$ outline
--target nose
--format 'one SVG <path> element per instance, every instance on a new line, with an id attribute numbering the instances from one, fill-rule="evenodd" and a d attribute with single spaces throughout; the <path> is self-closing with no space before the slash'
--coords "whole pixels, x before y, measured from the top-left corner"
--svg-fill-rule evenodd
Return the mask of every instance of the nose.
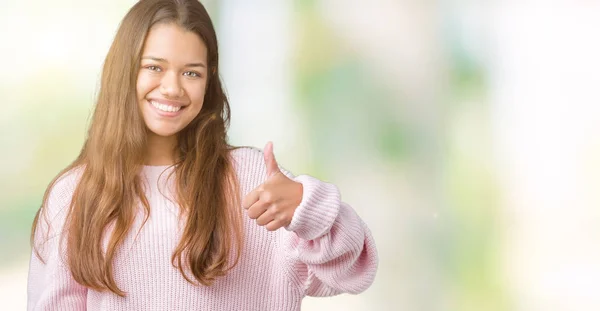
<path id="1" fill-rule="evenodd" d="M 183 96 L 183 90 L 180 83 L 178 74 L 170 72 L 167 72 L 163 77 L 161 81 L 160 91 L 163 96 L 168 97 L 174 98 L 178 98 Z"/>

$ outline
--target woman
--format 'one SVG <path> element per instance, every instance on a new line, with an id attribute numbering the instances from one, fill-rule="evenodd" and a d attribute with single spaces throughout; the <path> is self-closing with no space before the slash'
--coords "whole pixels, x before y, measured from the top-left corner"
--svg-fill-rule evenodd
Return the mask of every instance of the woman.
<path id="1" fill-rule="evenodd" d="M 78 158 L 60 173 L 49 186 L 32 228 L 32 252 L 28 284 L 28 310 L 299 310 L 303 296 L 327 296 L 343 293 L 361 293 L 373 282 L 377 267 L 375 244 L 368 229 L 351 207 L 341 201 L 336 187 L 306 175 L 296 177 L 277 166 L 271 142 L 262 151 L 252 148 L 234 148 L 227 144 L 226 131 L 229 119 L 229 106 L 219 78 L 217 40 L 212 23 L 204 7 L 197 0 L 140 0 L 125 16 L 105 60 L 100 90 L 86 141 Z"/>

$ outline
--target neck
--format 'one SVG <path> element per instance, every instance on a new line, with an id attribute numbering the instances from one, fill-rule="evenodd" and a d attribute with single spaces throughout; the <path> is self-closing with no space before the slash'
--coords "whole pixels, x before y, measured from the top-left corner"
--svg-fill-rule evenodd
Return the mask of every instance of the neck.
<path id="1" fill-rule="evenodd" d="M 175 163 L 176 155 L 177 138 L 175 135 L 166 137 L 157 135 L 153 133 L 148 133 L 148 137 L 147 144 L 145 165 L 156 166 L 171 165 Z"/>

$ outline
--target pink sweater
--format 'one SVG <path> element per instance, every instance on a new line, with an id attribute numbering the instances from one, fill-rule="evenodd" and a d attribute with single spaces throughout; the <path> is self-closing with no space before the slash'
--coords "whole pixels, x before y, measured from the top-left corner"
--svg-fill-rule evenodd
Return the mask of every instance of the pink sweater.
<path id="1" fill-rule="evenodd" d="M 236 267 L 209 287 L 189 284 L 171 263 L 171 255 L 178 242 L 178 207 L 158 191 L 169 184 L 165 175 L 159 176 L 167 167 L 145 166 L 142 173 L 150 183 L 146 192 L 151 208 L 150 217 L 137 236 L 143 217 L 138 217 L 134 228 L 119 249 L 114 259 L 114 276 L 118 287 L 126 292 L 126 297 L 122 298 L 110 292 L 100 292 L 84 287 L 73 280 L 64 260 L 64 251 L 60 250 L 58 234 L 66 216 L 66 212 L 79 176 L 75 171 L 64 175 L 51 191 L 48 204 L 50 228 L 41 222 L 38 232 L 49 229 L 51 239 L 41 248 L 46 264 L 42 263 L 35 255 L 31 256 L 28 284 L 28 310 L 257 310 L 300 310 L 303 296 L 328 296 L 344 293 L 357 294 L 367 289 L 374 280 L 378 262 L 374 241 L 368 228 L 351 207 L 340 200 L 340 193 L 335 186 L 305 175 L 295 177 L 283 170 L 286 175 L 303 184 L 303 198 L 288 227 L 271 232 L 258 225 L 244 213 L 245 243 L 240 261 Z M 266 169 L 262 153 L 259 149 L 242 148 L 233 152 L 242 191 L 245 195 L 266 180 Z"/>

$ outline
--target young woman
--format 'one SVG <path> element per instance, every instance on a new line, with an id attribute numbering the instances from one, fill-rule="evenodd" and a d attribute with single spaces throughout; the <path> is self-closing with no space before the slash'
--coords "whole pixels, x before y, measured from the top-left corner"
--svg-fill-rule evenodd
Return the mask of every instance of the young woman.
<path id="1" fill-rule="evenodd" d="M 252 148 L 235 148 L 227 144 L 226 131 L 229 119 L 229 106 L 219 78 L 217 40 L 211 21 L 204 7 L 196 0 L 140 0 L 125 16 L 104 63 L 100 90 L 86 141 L 78 158 L 58 175 L 49 186 L 32 228 L 32 252 L 28 283 L 28 310 L 299 310 L 303 296 L 328 296 L 343 293 L 357 294 L 368 288 L 373 281 L 378 263 L 374 241 L 367 227 L 350 206 L 342 202 L 337 187 L 306 175 L 294 176 L 277 165 L 270 142 L 263 151 Z"/>

